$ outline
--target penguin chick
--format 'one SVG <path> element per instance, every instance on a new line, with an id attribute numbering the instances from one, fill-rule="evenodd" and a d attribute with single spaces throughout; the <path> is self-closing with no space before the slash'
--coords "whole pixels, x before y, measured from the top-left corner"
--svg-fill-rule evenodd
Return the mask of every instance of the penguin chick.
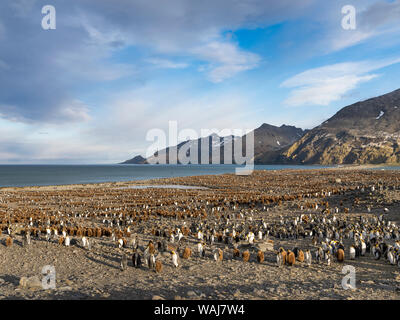
<path id="1" fill-rule="evenodd" d="M 297 260 L 302 263 L 303 261 L 304 263 L 305 255 L 304 257 L 304 252 L 300 249 L 299 248 L 298 253 Z"/>
<path id="2" fill-rule="evenodd" d="M 286 262 L 286 260 L 287 252 L 281 247 L 278 252 L 281 253 L 282 259 L 282 264 L 285 264 Z"/>
<path id="3" fill-rule="evenodd" d="M 340 248 L 341 249 L 338 249 L 336 254 L 337 260 L 337 261 L 341 263 L 342 262 L 344 262 L 344 258 L 345 254 L 344 255 L 344 250 Z"/>
<path id="4" fill-rule="evenodd" d="M 288 264 L 290 266 L 294 266 L 295 264 L 295 259 L 296 261 L 294 253 L 292 251 L 288 250 L 286 257 L 286 264 Z"/>
<path id="5" fill-rule="evenodd" d="M 257 258 L 258 263 L 262 263 L 264 260 L 264 253 L 262 251 L 258 251 Z"/>
<path id="6" fill-rule="evenodd" d="M 161 261 L 157 260 L 155 264 L 155 269 L 156 273 L 161 273 L 162 271 L 162 265 Z"/>
<path id="7" fill-rule="evenodd" d="M 220 263 L 223 259 L 223 251 L 220 249 L 218 249 L 218 261 L 220 261 Z"/>
<path id="8" fill-rule="evenodd" d="M 242 254 L 242 258 L 244 262 L 248 262 L 250 259 L 250 254 L 248 250 L 244 251 Z"/>
<path id="9" fill-rule="evenodd" d="M 8 247 L 12 246 L 13 242 L 13 238 L 9 236 L 7 236 L 6 241 L 6 243 L 5 241 L 7 247 Z"/>
<path id="10" fill-rule="evenodd" d="M 149 251 L 148 249 L 148 251 L 150 254 L 154 254 L 155 252 L 155 247 L 153 243 L 154 242 L 150 240 L 148 246 Z"/>
<path id="11" fill-rule="evenodd" d="M 188 247 L 187 247 L 184 249 L 183 256 L 182 255 L 183 259 L 189 259 L 192 253 L 191 249 Z"/>

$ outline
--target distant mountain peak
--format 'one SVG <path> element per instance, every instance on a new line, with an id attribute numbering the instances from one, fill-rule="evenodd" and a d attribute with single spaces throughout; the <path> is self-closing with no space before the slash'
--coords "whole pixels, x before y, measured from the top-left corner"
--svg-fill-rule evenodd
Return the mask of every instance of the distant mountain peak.
<path id="1" fill-rule="evenodd" d="M 284 161 L 302 163 L 337 164 L 400 163 L 400 89 L 384 95 L 352 104 L 341 109 L 332 117 L 310 131 L 299 140 L 294 143 L 280 158 Z"/>
<path id="2" fill-rule="evenodd" d="M 306 131 L 292 126 L 282 125 L 279 127 L 264 123 L 261 126 L 254 130 L 254 150 L 255 162 L 261 162 L 268 158 L 270 152 L 275 152 L 286 147 L 303 136 Z M 209 150 L 210 154 L 217 149 L 219 150 L 220 154 L 221 163 L 223 163 L 225 143 L 233 140 L 242 139 L 243 137 L 228 136 L 224 137 L 220 137 L 216 133 L 212 133 L 210 136 L 198 139 L 199 142 L 209 139 L 210 141 L 213 140 L 213 143 L 209 143 Z M 167 162 L 169 158 L 168 153 L 169 149 L 178 150 L 188 142 L 190 141 L 180 142 L 177 146 L 171 146 L 163 150 L 161 150 L 153 156 L 164 155 Z M 134 164 L 147 163 L 146 159 L 140 156 L 136 156 L 135 158 L 125 161 L 124 164 L 128 164 L 130 163 Z M 201 150 L 199 150 L 199 164 L 201 157 Z"/>
<path id="3" fill-rule="evenodd" d="M 146 163 L 146 159 L 140 155 L 138 155 L 131 159 L 125 161 L 120 164 L 144 164 Z"/>

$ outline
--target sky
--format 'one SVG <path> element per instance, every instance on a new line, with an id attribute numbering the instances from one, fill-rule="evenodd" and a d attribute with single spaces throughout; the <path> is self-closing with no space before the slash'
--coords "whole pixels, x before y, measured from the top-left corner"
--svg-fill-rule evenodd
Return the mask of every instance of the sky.
<path id="1" fill-rule="evenodd" d="M 400 88 L 400 0 L 336 0 L 332 1 L 310 0 L 201 0 L 2 0 L 0 4 L 0 164 L 76 164 L 117 163 L 144 153 L 153 142 L 146 140 L 147 133 L 154 128 L 168 132 L 169 121 L 177 121 L 178 130 L 192 129 L 200 134 L 202 129 L 254 129 L 264 123 L 280 126 L 286 124 L 309 130 L 332 116 L 343 107 Z M 51 4 L 56 10 L 56 29 L 43 30 L 42 25 L 42 7 Z M 355 7 L 355 29 L 343 29 L 342 21 L 346 14 L 341 11 L 346 4 Z"/>

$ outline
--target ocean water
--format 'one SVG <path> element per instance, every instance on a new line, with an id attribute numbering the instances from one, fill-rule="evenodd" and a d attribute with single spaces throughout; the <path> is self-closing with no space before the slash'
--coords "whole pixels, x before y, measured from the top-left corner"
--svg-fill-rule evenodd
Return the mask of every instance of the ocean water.
<path id="1" fill-rule="evenodd" d="M 237 166 L 233 165 L 0 165 L 0 187 L 44 186 L 50 185 L 80 184 L 140 180 L 158 178 L 163 178 L 189 176 L 230 173 L 234 173 Z M 297 169 L 311 169 L 326 168 L 326 166 L 265 165 L 257 165 L 254 170 L 268 170 Z"/>
<path id="2" fill-rule="evenodd" d="M 378 167 L 372 168 L 369 170 L 400 170 L 400 166 L 384 166 L 382 167 Z"/>

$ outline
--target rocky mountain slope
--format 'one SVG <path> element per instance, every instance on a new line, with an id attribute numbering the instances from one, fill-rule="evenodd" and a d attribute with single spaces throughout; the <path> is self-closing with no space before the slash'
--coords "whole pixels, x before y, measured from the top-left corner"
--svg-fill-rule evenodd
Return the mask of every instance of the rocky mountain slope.
<path id="1" fill-rule="evenodd" d="M 254 130 L 254 157 L 256 163 L 262 163 L 263 159 L 270 157 L 270 153 L 278 155 L 283 148 L 288 146 L 303 136 L 306 131 L 292 126 L 283 125 L 279 127 L 267 124 L 263 124 L 258 128 Z M 208 140 L 208 148 L 207 148 L 209 156 L 208 163 L 211 163 L 211 155 L 219 153 L 220 161 L 219 163 L 224 163 L 225 144 L 233 140 L 237 140 L 238 146 L 243 142 L 240 140 L 246 137 L 233 137 L 235 136 L 222 137 L 215 134 L 199 139 L 195 141 L 185 141 L 171 148 L 174 153 L 179 152 L 186 152 L 182 148 L 186 148 L 196 142 L 198 147 L 197 163 L 206 163 L 207 156 L 202 153 L 202 144 Z M 151 157 L 146 159 L 141 156 L 137 156 L 132 159 L 123 162 L 123 164 L 137 164 L 150 163 L 157 157 L 162 160 L 161 163 L 170 163 L 169 154 L 170 147 L 157 152 Z M 243 154 L 245 154 L 245 143 L 243 143 Z M 188 149 L 185 154 L 189 157 L 190 153 Z M 234 151 L 234 143 L 232 143 L 232 155 Z M 202 162 L 202 157 L 204 158 Z"/>
<path id="2" fill-rule="evenodd" d="M 334 116 L 310 131 L 279 155 L 276 161 L 284 163 L 319 164 L 359 164 L 400 163 L 400 89 L 390 93 L 345 107 L 338 112 Z"/>
<path id="3" fill-rule="evenodd" d="M 146 159 L 140 155 L 138 155 L 131 159 L 125 161 L 119 164 L 144 164 L 146 163 Z"/>

